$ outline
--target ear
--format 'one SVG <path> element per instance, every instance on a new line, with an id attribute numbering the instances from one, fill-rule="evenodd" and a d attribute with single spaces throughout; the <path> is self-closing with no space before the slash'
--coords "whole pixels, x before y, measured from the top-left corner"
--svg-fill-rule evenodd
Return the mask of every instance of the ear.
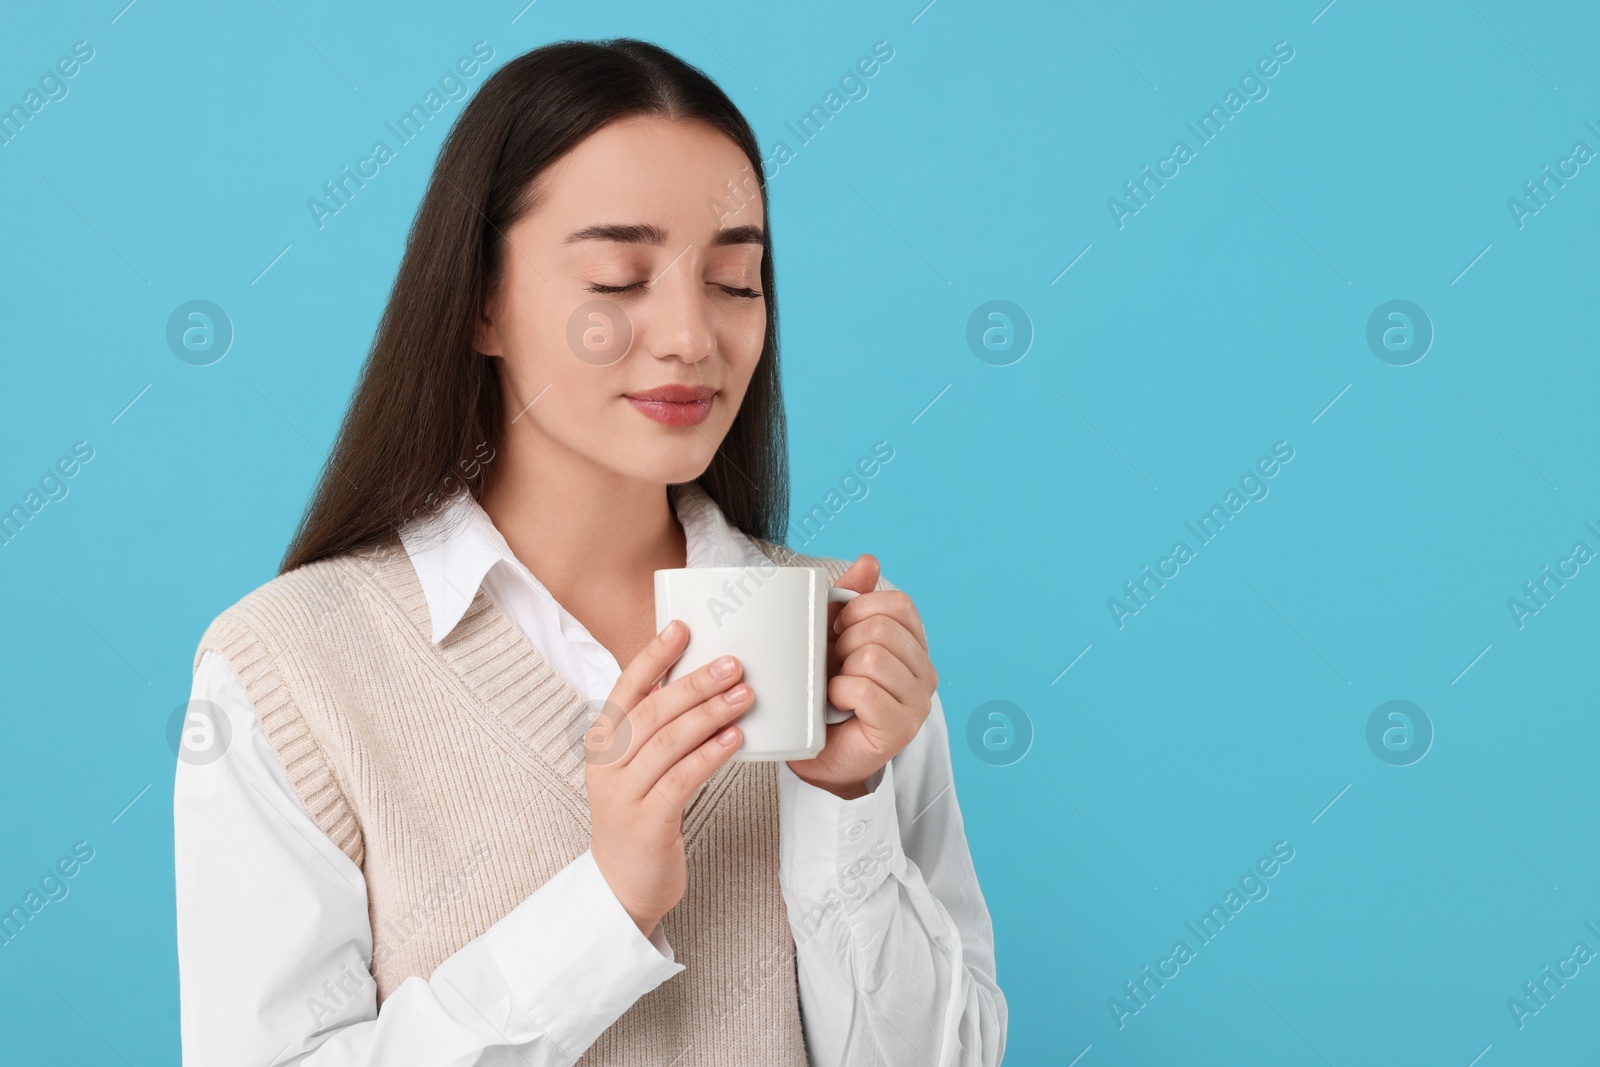
<path id="1" fill-rule="evenodd" d="M 488 356 L 503 357 L 504 351 L 497 323 L 498 310 L 496 294 L 486 297 L 475 326 L 473 342 L 473 347 L 476 352 Z"/>

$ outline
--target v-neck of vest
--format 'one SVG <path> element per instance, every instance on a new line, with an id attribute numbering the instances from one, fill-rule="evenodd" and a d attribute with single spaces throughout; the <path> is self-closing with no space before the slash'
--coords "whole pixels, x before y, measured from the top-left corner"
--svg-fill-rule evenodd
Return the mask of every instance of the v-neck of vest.
<path id="1" fill-rule="evenodd" d="M 374 565 L 369 572 L 410 622 L 422 649 L 437 656 L 478 702 L 472 709 L 488 735 L 500 741 L 510 754 L 545 782 L 586 828 L 589 824 L 583 736 L 597 709 L 546 661 L 539 649 L 479 585 L 465 614 L 450 633 L 435 646 L 428 603 L 415 569 L 398 537 L 394 537 L 366 557 Z M 735 760 L 721 767 L 694 795 L 685 809 L 683 829 L 686 847 L 691 847 L 725 795 L 743 780 L 755 775 L 776 773 L 774 764 Z M 801 557 L 785 546 L 757 542 L 779 565 L 794 565 Z"/>

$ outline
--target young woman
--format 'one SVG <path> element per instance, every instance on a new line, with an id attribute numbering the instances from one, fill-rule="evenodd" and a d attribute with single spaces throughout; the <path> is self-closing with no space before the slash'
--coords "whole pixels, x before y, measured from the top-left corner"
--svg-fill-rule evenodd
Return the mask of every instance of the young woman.
<path id="1" fill-rule="evenodd" d="M 788 497 L 769 218 L 759 150 L 745 118 L 704 74 L 652 44 L 629 40 L 556 43 L 514 59 L 486 81 L 448 136 L 416 220 L 374 346 L 314 498 L 277 576 L 219 615 L 200 640 L 188 723 L 210 743 L 184 748 L 176 777 L 175 834 L 183 1051 L 187 1065 L 566 1065 L 997 1064 L 1003 1050 L 1007 1007 L 996 980 L 991 924 L 965 842 L 927 639 L 912 600 L 880 577 L 877 560 L 803 556 L 782 545 Z M 831 727 L 819 757 L 786 763 L 733 761 L 740 713 L 759 695 L 713 664 L 657 687 L 689 639 L 682 622 L 652 633 L 655 569 L 769 563 L 817 567 L 861 595 L 838 610 L 827 697 L 856 717 Z"/>

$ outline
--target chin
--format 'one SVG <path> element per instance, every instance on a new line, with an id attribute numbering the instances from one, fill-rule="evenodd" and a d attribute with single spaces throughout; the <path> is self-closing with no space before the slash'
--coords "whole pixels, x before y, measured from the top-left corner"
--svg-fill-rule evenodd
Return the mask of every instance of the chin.
<path id="1" fill-rule="evenodd" d="M 667 485 L 693 481 L 706 471 L 715 453 L 715 444 L 721 439 L 710 434 L 703 436 L 688 428 L 689 438 L 671 439 L 670 435 L 661 435 L 652 440 L 641 441 L 624 456 L 618 456 L 617 469 L 640 480 Z"/>

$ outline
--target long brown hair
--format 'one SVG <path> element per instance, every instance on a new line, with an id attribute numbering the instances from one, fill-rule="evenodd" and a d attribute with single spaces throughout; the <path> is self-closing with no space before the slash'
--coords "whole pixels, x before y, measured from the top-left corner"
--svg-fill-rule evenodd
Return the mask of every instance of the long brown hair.
<path id="1" fill-rule="evenodd" d="M 594 42 L 563 40 L 512 59 L 488 78 L 449 131 L 410 232 L 402 262 L 354 394 L 306 512 L 280 565 L 280 574 L 318 559 L 376 545 L 457 485 L 481 499 L 499 465 L 484 460 L 500 443 L 504 417 L 499 361 L 473 350 L 474 329 L 485 300 L 502 276 L 505 231 L 540 202 L 536 181 L 549 165 L 602 125 L 625 116 L 643 114 L 704 121 L 721 130 L 745 152 L 761 193 L 767 244 L 760 268 L 768 321 L 763 351 L 739 411 L 707 470 L 697 480 L 734 526 L 749 535 L 783 543 L 789 503 L 786 433 L 779 381 L 776 294 L 763 162 L 751 127 L 726 94 L 701 71 L 654 44 L 630 37 Z"/>

